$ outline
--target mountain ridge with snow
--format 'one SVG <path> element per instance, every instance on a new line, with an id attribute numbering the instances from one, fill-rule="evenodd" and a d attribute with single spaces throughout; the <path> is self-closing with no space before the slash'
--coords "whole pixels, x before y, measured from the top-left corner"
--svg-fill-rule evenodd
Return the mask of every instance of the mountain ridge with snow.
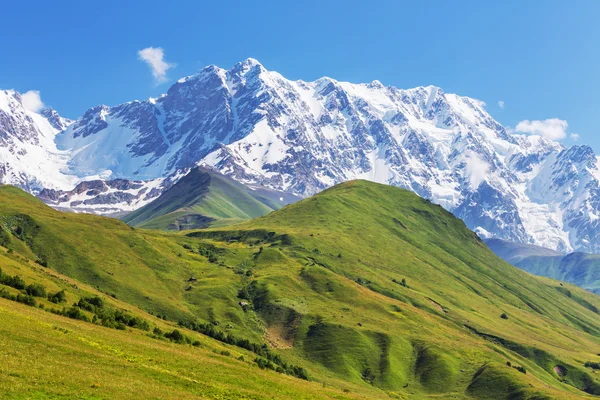
<path id="1" fill-rule="evenodd" d="M 248 59 L 227 70 L 211 65 L 196 74 L 180 79 L 162 96 L 144 101 L 135 101 L 111 107 L 95 106 L 53 137 L 54 151 L 61 156 L 58 171 L 69 178 L 53 189 L 70 190 L 74 184 L 95 177 L 153 182 L 195 165 L 207 166 L 244 183 L 307 196 L 343 181 L 362 178 L 406 188 L 445 207 L 483 236 L 539 245 L 565 252 L 576 249 L 591 252 L 600 252 L 600 209 L 598 160 L 590 146 L 566 146 L 539 136 L 516 135 L 489 116 L 481 101 L 448 93 L 434 86 L 403 90 L 374 81 L 367 84 L 353 84 L 324 77 L 311 82 L 286 80 L 280 73 L 266 70 L 257 60 Z M 32 189 L 35 185 L 15 179 L 6 179 L 6 173 L 1 181 Z M 33 182 L 51 180 L 34 177 Z"/>

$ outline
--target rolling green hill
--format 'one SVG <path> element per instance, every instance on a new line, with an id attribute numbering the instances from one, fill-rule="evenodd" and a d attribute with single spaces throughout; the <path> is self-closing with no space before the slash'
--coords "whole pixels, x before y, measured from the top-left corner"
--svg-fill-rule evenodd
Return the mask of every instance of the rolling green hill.
<path id="1" fill-rule="evenodd" d="M 232 226 L 176 233 L 131 228 L 120 221 L 95 216 L 58 213 L 16 188 L 0 187 L 0 212 L 2 257 L 28 280 L 42 282 L 53 292 L 47 273 L 73 281 L 65 307 L 83 296 L 80 291 L 94 292 L 118 309 L 124 309 L 149 323 L 150 331 L 127 326 L 125 332 L 101 326 L 101 318 L 88 322 L 75 321 L 46 311 L 0 299 L 0 326 L 11 326 L 2 340 L 6 349 L 45 340 L 44 349 L 32 345 L 27 359 L 34 367 L 30 373 L 16 362 L 0 368 L 1 373 L 12 377 L 10 382 L 0 381 L 0 392 L 14 387 L 49 395 L 85 393 L 101 398 L 129 397 L 114 388 L 127 387 L 129 376 L 147 384 L 147 391 L 160 388 L 153 380 L 157 369 L 144 360 L 151 359 L 180 379 L 159 381 L 169 388 L 161 398 L 175 398 L 182 393 L 193 393 L 210 398 L 268 397 L 293 398 L 341 397 L 420 399 L 567 399 L 594 398 L 600 394 L 600 379 L 591 367 L 600 361 L 600 298 L 574 286 L 530 275 L 500 260 L 459 220 L 440 207 L 400 188 L 353 180 L 259 218 Z M 91 388 L 90 378 L 65 377 L 56 372 L 68 362 L 107 372 L 107 382 Z M 127 364 L 128 375 L 120 376 L 88 354 L 102 350 L 107 358 L 141 354 L 139 361 Z M 67 355 L 46 332 L 31 331 L 31 324 L 77 331 L 66 343 L 76 350 Z M 198 339 L 200 348 L 152 333 L 155 326 L 167 332 L 178 327 L 192 341 Z M 57 376 L 62 384 L 30 378 L 36 370 Z M 55 351 L 57 363 L 35 358 L 37 352 Z M 197 364 L 208 357 L 218 364 L 195 374 Z M 82 331 L 97 344 L 93 351 L 82 345 Z M 220 392 L 203 391 L 216 377 Z M 107 347 L 117 335 L 125 343 L 114 349 Z M 182 351 L 191 355 L 172 361 L 172 351 Z M 310 382 L 305 382 L 295 368 L 304 368 Z M 230 356 L 219 354 L 224 345 Z M 238 391 L 226 397 L 227 389 Z"/>
<path id="2" fill-rule="evenodd" d="M 486 240 L 487 245 L 499 256 L 508 262 L 530 273 L 568 282 L 600 295 L 600 255 L 578 252 L 571 253 L 566 255 L 555 251 L 535 246 L 509 242 L 497 239 Z"/>
<path id="3" fill-rule="evenodd" d="M 218 173 L 198 167 L 193 169 L 173 186 L 151 203 L 125 216 L 123 220 L 133 226 L 151 229 L 181 230 L 213 226 L 226 225 L 264 215 L 296 199 L 295 197 L 265 190 L 253 190 Z"/>

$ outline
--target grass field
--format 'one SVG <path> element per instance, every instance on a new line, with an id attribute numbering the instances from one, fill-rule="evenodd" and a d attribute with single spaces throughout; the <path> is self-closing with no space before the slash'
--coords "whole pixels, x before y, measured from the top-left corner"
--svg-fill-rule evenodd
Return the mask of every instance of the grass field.
<path id="1" fill-rule="evenodd" d="M 19 346 L 19 330 L 35 331 L 25 342 L 57 347 L 49 332 L 32 329 L 40 323 L 90 331 L 101 340 L 123 335 L 134 342 L 127 354 L 150 352 L 172 368 L 170 351 L 190 353 L 174 363 L 193 372 L 204 357 L 225 363 L 222 372 L 220 366 L 190 376 L 203 387 L 216 381 L 209 372 L 227 374 L 217 381 L 231 397 L 207 391 L 209 398 L 240 398 L 248 390 L 281 385 L 280 398 L 354 396 L 369 398 L 560 399 L 593 398 L 600 394 L 600 375 L 584 365 L 585 361 L 600 361 L 600 298 L 573 286 L 530 275 L 500 260 L 463 223 L 441 208 L 401 189 L 356 180 L 341 185 L 267 215 L 233 226 L 175 233 L 130 228 L 121 222 L 101 217 L 58 213 L 15 188 L 0 187 L 1 246 L 11 250 L 1 259 L 26 279 L 52 284 L 49 273 L 64 274 L 81 287 L 68 295 L 72 303 L 84 286 L 96 291 L 116 306 L 167 329 L 176 329 L 176 321 L 208 323 L 221 332 L 258 343 L 265 343 L 287 363 L 306 368 L 311 382 L 258 368 L 249 354 L 242 363 L 236 357 L 249 351 L 228 345 L 236 356 L 223 357 L 205 349 L 218 350 L 223 343 L 182 328 L 186 335 L 203 339 L 201 348 L 150 338 L 147 332 L 129 328 L 124 332 L 66 318 L 6 300 L 1 300 L 0 325 L 12 326 L 2 337 L 8 346 Z M 74 376 L 62 393 L 102 393 Z M 15 373 L 23 391 L 36 389 L 25 373 L 12 363 L 1 374 Z M 164 393 L 188 393 L 186 383 L 164 378 Z M 141 381 L 155 382 L 146 365 L 131 364 L 132 373 Z M 108 391 L 98 397 L 121 394 L 111 383 L 98 383 Z M 36 368 L 44 368 L 34 355 L 42 350 L 36 346 L 29 359 Z M 118 375 L 109 381 L 114 385 L 127 385 Z M 79 355 L 71 355 L 73 364 L 81 362 Z M 74 347 L 82 345 L 81 340 L 72 340 Z M 280 393 L 269 389 L 267 397 Z"/>

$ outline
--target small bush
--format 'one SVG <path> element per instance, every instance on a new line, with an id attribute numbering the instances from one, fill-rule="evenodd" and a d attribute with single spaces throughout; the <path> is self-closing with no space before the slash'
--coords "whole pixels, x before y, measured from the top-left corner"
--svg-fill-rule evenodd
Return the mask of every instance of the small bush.
<path id="1" fill-rule="evenodd" d="M 29 306 L 35 306 L 38 304 L 37 303 L 34 297 L 29 295 L 25 295 L 19 294 L 16 296 L 16 300 L 17 302 L 25 304 Z"/>
<path id="2" fill-rule="evenodd" d="M 48 300 L 53 303 L 56 304 L 61 303 L 66 301 L 66 297 L 64 289 L 53 294 L 48 294 Z"/>
<path id="3" fill-rule="evenodd" d="M 38 297 L 46 297 L 46 291 L 45 287 L 39 284 L 29 284 L 26 289 L 26 293 L 31 296 Z"/>
<path id="4" fill-rule="evenodd" d="M 370 368 L 366 368 L 363 372 L 362 375 L 362 379 L 372 385 L 375 379 L 375 375 L 373 373 Z"/>
<path id="5" fill-rule="evenodd" d="M 183 343 L 185 340 L 184 336 L 181 332 L 176 329 L 171 332 L 164 335 L 166 338 L 172 341 L 179 343 Z"/>
<path id="6" fill-rule="evenodd" d="M 90 319 L 81 310 L 81 309 L 75 306 L 73 306 L 68 309 L 64 309 L 62 313 L 62 315 L 64 315 L 72 319 L 80 320 L 88 322 L 90 322 Z"/>
<path id="7" fill-rule="evenodd" d="M 594 362 L 588 361 L 583 365 L 587 368 L 591 368 L 595 370 L 600 370 L 600 362 Z"/>
<path id="8" fill-rule="evenodd" d="M 23 290 L 27 287 L 25 282 L 20 276 L 16 275 L 12 277 L 7 275 L 1 275 L 0 278 L 0 283 L 14 288 L 19 290 Z"/>
<path id="9" fill-rule="evenodd" d="M 514 368 L 518 371 L 524 374 L 528 373 L 527 372 L 525 367 L 521 366 L 516 366 L 512 367 Z"/>

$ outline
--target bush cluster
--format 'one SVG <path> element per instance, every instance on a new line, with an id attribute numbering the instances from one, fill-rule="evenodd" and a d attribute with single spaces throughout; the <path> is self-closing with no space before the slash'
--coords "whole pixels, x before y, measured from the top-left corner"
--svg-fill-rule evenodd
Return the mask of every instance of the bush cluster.
<path id="1" fill-rule="evenodd" d="M 11 294 L 4 288 L 0 288 L 0 297 L 13 301 L 14 301 L 25 304 L 31 306 L 37 306 L 37 303 L 34 297 L 26 294 L 18 293 L 17 295 Z"/>
<path id="2" fill-rule="evenodd" d="M 199 254 L 207 258 L 209 262 L 213 263 L 217 263 L 218 262 L 217 251 L 218 253 L 218 248 L 213 245 L 207 244 L 201 244 L 198 249 L 198 254 Z M 182 244 L 185 249 L 193 252 L 194 251 L 192 247 L 188 244 Z"/>
<path id="3" fill-rule="evenodd" d="M 404 287 L 408 288 L 408 286 L 405 278 L 402 278 L 401 281 L 399 281 L 394 278 L 392 278 L 392 282 Z"/>
<path id="4" fill-rule="evenodd" d="M 259 356 L 255 360 L 260 368 L 266 369 L 270 369 L 306 380 L 308 379 L 308 375 L 305 369 L 301 367 L 293 365 L 289 365 L 283 361 L 279 355 L 271 351 L 266 344 L 259 344 L 251 342 L 247 339 L 237 338 L 231 335 L 218 330 L 211 324 L 206 324 L 187 321 L 180 321 L 179 325 L 186 328 L 203 334 L 219 341 L 249 350 Z"/>
<path id="5" fill-rule="evenodd" d="M 106 327 L 123 330 L 128 327 L 149 331 L 150 327 L 148 322 L 138 317 L 133 316 L 121 310 L 117 310 L 106 305 L 103 299 L 98 296 L 93 296 L 89 297 L 82 297 L 78 303 L 74 304 L 74 307 L 93 313 L 93 317 L 92 322 L 99 324 Z"/>
<path id="6" fill-rule="evenodd" d="M 521 366 L 513 366 L 513 368 L 514 368 L 518 371 L 524 374 L 528 373 L 527 372 L 525 367 Z"/>
<path id="7" fill-rule="evenodd" d="M 596 370 L 600 370 L 600 362 L 596 362 L 588 361 L 583 365 L 587 368 L 591 368 Z"/>
<path id="8" fill-rule="evenodd" d="M 106 305 L 103 299 L 98 296 L 92 296 L 90 297 L 83 297 L 76 303 L 69 307 L 64 307 L 61 309 L 48 309 L 52 313 L 83 321 L 96 323 L 106 327 L 123 330 L 130 327 L 149 331 L 150 327 L 147 321 Z M 38 306 L 36 298 L 47 298 L 51 303 L 58 304 L 66 302 L 66 295 L 64 289 L 54 293 L 47 293 L 45 286 L 38 284 L 33 284 L 27 285 L 25 281 L 18 275 L 13 276 L 5 275 L 0 268 L 0 284 L 14 288 L 22 292 L 16 295 L 11 294 L 5 289 L 0 289 L 0 297 L 15 301 L 31 306 Z M 87 311 L 93 314 L 92 320 L 83 311 Z"/>

